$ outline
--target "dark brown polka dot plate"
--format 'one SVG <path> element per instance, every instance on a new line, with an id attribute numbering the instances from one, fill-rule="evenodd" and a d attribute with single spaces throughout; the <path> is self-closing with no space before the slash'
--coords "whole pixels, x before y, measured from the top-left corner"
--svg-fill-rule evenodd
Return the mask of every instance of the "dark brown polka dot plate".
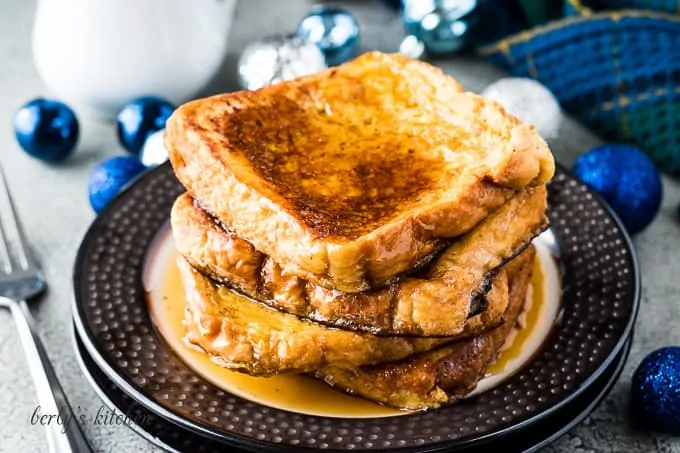
<path id="1" fill-rule="evenodd" d="M 498 386 L 465 402 L 427 413 L 372 419 L 340 419 L 298 414 L 263 406 L 224 392 L 195 374 L 175 356 L 170 348 L 156 332 L 149 317 L 142 280 L 145 257 L 154 237 L 167 221 L 174 198 L 183 191 L 167 163 L 138 178 L 97 217 L 83 241 L 76 260 L 74 276 L 74 319 L 80 338 L 96 366 L 130 398 L 167 421 L 215 441 L 250 451 L 352 450 L 357 451 L 451 451 L 481 445 L 540 422 L 579 397 L 612 365 L 626 344 L 638 311 L 640 295 L 639 271 L 633 245 L 616 218 L 598 197 L 560 168 L 549 189 L 549 215 L 559 248 L 563 288 L 562 307 L 556 324 L 538 355 L 515 375 Z"/>
<path id="2" fill-rule="evenodd" d="M 224 443 L 201 436 L 180 428 L 146 409 L 125 393 L 101 371 L 89 355 L 74 328 L 73 337 L 79 365 L 83 373 L 97 393 L 111 411 L 128 415 L 130 421 L 127 425 L 150 442 L 170 452 L 213 453 L 223 452 L 225 448 Z M 530 453 L 535 452 L 557 439 L 579 423 L 599 404 L 610 391 L 620 375 L 627 358 L 632 341 L 632 335 L 615 359 L 586 390 L 551 414 L 537 421 L 506 435 L 477 446 L 473 445 L 460 451 L 502 451 L 506 453 Z"/>

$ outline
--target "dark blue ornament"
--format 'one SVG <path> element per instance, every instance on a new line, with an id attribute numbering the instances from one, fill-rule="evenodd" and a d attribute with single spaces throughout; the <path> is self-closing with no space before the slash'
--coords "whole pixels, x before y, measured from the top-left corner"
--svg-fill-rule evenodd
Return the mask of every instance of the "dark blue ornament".
<path id="1" fill-rule="evenodd" d="M 530 25 L 523 9 L 516 0 L 403 0 L 403 21 L 407 35 L 413 36 L 422 42 L 426 51 L 431 54 L 446 54 L 465 50 L 498 40 L 503 37 L 520 31 Z"/>
<path id="2" fill-rule="evenodd" d="M 680 347 L 666 347 L 657 350 L 648 355 L 639 365 L 633 376 L 631 389 L 633 416 L 650 427 L 657 430 L 680 434 Z"/>
<path id="3" fill-rule="evenodd" d="M 359 48 L 360 38 L 359 24 L 352 14 L 345 10 L 334 6 L 317 5 L 303 18 L 298 27 L 298 35 L 306 41 L 315 43 L 323 53 L 328 66 L 336 66 L 354 58 L 357 54 Z"/>
<path id="4" fill-rule="evenodd" d="M 143 172 L 146 168 L 136 156 L 117 156 L 106 159 L 96 166 L 91 173 L 88 184 L 89 200 L 92 207 L 97 214 L 121 191 L 121 189 L 125 186 L 138 175 Z"/>
<path id="5" fill-rule="evenodd" d="M 176 108 L 170 103 L 162 99 L 154 97 L 141 97 L 125 105 L 119 113 L 117 117 L 118 138 L 124 148 L 135 155 L 139 154 L 148 136 L 157 131 L 165 128 L 166 121 Z"/>
<path id="6" fill-rule="evenodd" d="M 656 216 L 660 208 L 662 197 L 662 184 L 659 172 L 649 157 L 634 147 L 628 145 L 606 144 L 592 149 L 578 158 L 573 170 L 578 178 L 597 192 L 606 200 L 620 218 L 630 234 L 635 234 L 643 230 Z"/>
<path id="7" fill-rule="evenodd" d="M 73 111 L 63 103 L 53 100 L 38 98 L 27 103 L 18 110 L 14 117 L 13 123 L 16 139 L 23 150 L 28 154 L 36 158 L 49 162 L 57 162 L 69 156 L 75 148 L 79 137 L 79 124 Z"/>

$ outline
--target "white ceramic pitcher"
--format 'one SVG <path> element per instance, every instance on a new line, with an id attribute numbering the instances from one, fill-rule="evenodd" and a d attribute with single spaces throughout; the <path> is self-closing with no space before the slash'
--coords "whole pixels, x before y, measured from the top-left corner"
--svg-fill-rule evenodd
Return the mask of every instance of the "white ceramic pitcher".
<path id="1" fill-rule="evenodd" d="M 39 0 L 33 30 L 33 49 L 35 64 L 41 77 L 54 96 L 78 109 L 83 109 L 109 118 L 114 116 L 125 102 L 139 96 L 159 96 L 177 104 L 193 98 L 217 73 L 226 53 L 227 40 L 235 9 L 236 0 Z"/>

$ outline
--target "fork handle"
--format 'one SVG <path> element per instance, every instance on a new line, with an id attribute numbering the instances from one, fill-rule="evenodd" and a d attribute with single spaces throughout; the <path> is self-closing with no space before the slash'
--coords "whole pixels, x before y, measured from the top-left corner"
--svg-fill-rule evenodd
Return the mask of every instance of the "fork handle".
<path id="1" fill-rule="evenodd" d="M 15 301 L 4 298 L 9 306 L 17 327 L 37 393 L 40 406 L 39 414 L 48 416 L 35 422 L 45 425 L 47 433 L 49 452 L 54 453 L 91 453 L 92 450 L 86 439 L 66 397 L 42 342 L 38 334 L 32 317 L 25 301 Z M 56 416 L 49 419 L 49 414 Z"/>

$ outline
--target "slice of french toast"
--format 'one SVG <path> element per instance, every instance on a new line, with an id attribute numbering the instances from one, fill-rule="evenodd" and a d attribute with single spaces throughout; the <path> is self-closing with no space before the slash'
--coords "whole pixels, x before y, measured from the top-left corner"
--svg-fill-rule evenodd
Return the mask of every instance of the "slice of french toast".
<path id="1" fill-rule="evenodd" d="M 217 365 L 255 375 L 270 375 L 288 372 L 311 372 L 331 364 L 343 367 L 352 367 L 398 360 L 456 340 L 456 337 L 440 338 L 382 337 L 327 327 L 295 316 L 274 310 L 265 305 L 247 298 L 215 282 L 195 269 L 184 258 L 178 257 L 178 264 L 185 291 L 187 304 L 185 312 L 186 340 L 202 348 Z M 470 318 L 470 326 L 460 337 L 474 335 L 497 325 L 503 320 L 504 307 L 508 304 L 507 275 L 502 270 L 493 280 L 492 287 L 487 296 L 489 305 L 484 318 Z"/>
<path id="2" fill-rule="evenodd" d="M 535 250 L 533 246 L 504 267 L 508 275 L 509 287 L 509 300 L 504 321 L 501 325 L 478 336 L 439 347 L 433 350 L 396 362 L 363 367 L 349 368 L 332 364 L 316 373 L 318 378 L 335 387 L 370 400 L 402 409 L 417 410 L 433 409 L 457 401 L 470 393 L 485 374 L 488 367 L 494 360 L 515 325 L 525 303 L 530 282 L 535 256 Z"/>
<path id="3" fill-rule="evenodd" d="M 404 56 L 371 52 L 343 65 L 313 75 L 251 91 L 229 93 L 193 101 L 180 106 L 167 121 L 164 139 L 176 176 L 198 202 L 241 237 L 282 266 L 284 271 L 328 288 L 355 293 L 381 286 L 413 267 L 441 248 L 442 242 L 466 232 L 524 187 L 545 184 L 554 174 L 554 161 L 549 149 L 533 126 L 525 125 L 505 111 L 499 104 L 462 90 L 459 84 L 436 67 Z"/>
<path id="4" fill-rule="evenodd" d="M 359 293 L 348 293 L 328 289 L 284 272 L 281 266 L 269 257 L 257 252 L 251 244 L 219 224 L 195 203 L 187 193 L 176 200 L 171 213 L 171 225 L 178 251 L 195 267 L 212 278 L 277 309 L 331 326 L 382 335 L 447 336 L 460 334 L 467 319 L 483 309 L 491 278 L 504 262 L 519 254 L 546 225 L 547 191 L 545 185 L 522 190 L 499 209 L 488 216 L 472 230 L 458 238 L 420 272 L 399 278 L 386 287 Z"/>

